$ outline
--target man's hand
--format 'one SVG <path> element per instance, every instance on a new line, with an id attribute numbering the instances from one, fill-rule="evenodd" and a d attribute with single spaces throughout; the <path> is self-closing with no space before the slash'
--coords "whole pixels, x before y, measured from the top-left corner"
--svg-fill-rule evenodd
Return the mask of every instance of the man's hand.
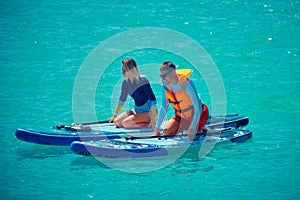
<path id="1" fill-rule="evenodd" d="M 196 131 L 197 133 L 196 129 L 188 129 L 188 136 L 189 140 L 194 140 L 194 139 L 196 135 Z"/>

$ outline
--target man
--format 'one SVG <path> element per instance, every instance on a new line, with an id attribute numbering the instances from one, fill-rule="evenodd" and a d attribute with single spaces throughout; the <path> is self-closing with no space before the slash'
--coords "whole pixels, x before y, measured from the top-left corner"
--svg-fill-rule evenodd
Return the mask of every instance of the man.
<path id="1" fill-rule="evenodd" d="M 195 136 L 197 131 L 201 131 L 205 126 L 205 124 L 208 118 L 208 109 L 206 105 L 200 99 L 197 94 L 196 88 L 192 82 L 187 76 L 177 73 L 175 65 L 169 61 L 165 61 L 160 67 L 160 76 L 163 82 L 162 93 L 162 106 L 159 112 L 157 121 L 156 125 L 154 129 L 156 137 L 160 135 L 160 127 L 165 117 L 168 110 L 168 106 L 171 105 L 175 111 L 175 115 L 166 123 L 163 129 L 163 135 L 173 135 L 178 133 L 184 130 L 188 130 L 188 136 L 190 140 L 193 140 Z"/>

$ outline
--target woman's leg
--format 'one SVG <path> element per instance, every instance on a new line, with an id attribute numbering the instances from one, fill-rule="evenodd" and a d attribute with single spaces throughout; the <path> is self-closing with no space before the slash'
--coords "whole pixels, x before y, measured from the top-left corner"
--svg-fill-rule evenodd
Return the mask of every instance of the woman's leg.
<path id="1" fill-rule="evenodd" d="M 125 119 L 130 116 L 134 114 L 136 114 L 131 110 L 127 111 L 126 111 L 120 114 L 114 121 L 114 125 L 119 128 L 124 128 L 123 123 L 124 119 Z"/>
<path id="2" fill-rule="evenodd" d="M 124 128 L 138 128 L 147 127 L 149 124 L 151 119 L 150 118 L 150 113 L 148 112 L 138 113 L 132 112 L 135 113 L 127 117 L 123 120 L 122 124 Z"/>

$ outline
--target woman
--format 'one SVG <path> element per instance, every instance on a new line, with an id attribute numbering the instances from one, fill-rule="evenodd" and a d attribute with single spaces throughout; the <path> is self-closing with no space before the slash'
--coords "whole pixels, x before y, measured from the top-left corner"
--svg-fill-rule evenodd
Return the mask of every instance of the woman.
<path id="1" fill-rule="evenodd" d="M 116 127 L 123 128 L 133 128 L 150 127 L 154 127 L 156 122 L 157 111 L 156 106 L 156 99 L 148 80 L 140 74 L 136 62 L 130 58 L 122 61 L 122 73 L 125 79 L 122 84 L 122 88 L 120 98 L 114 114 L 109 120 L 110 123 L 114 123 Z M 118 115 L 122 108 L 124 103 L 126 100 L 129 94 L 134 100 L 135 106 L 133 110 L 126 111 L 119 115 Z"/>

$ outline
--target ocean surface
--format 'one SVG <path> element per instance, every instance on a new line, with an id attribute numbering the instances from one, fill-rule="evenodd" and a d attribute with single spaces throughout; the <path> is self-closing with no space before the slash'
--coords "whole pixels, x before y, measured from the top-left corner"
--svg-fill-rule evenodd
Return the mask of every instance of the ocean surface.
<path id="1" fill-rule="evenodd" d="M 0 17 L 0 148 L 1 152 L 0 199 L 7 199 L 140 199 L 281 199 L 300 199 L 300 81 L 300 0 L 290 0 L 248 1 L 244 0 L 138 1 L 62 1 L 54 0 L 30 1 L 6 1 L 1 1 Z M 14 135 L 17 128 L 41 128 L 56 125 L 107 119 L 112 115 L 118 96 L 121 73 L 121 60 L 130 56 L 136 60 L 142 73 L 148 77 L 160 105 L 161 91 L 158 70 L 159 64 L 166 60 L 174 61 L 181 68 L 194 68 L 191 78 L 195 83 L 201 98 L 211 110 L 211 114 L 238 113 L 248 116 L 250 120 L 248 128 L 253 131 L 253 138 L 245 143 L 217 145 L 204 159 L 183 156 L 160 169 L 155 169 L 160 159 L 126 160 L 115 160 L 116 167 L 108 166 L 95 158 L 76 155 L 67 147 L 39 145 L 18 140 Z M 125 108 L 133 106 L 129 97 Z M 203 51 L 198 55 L 200 46 Z"/>

